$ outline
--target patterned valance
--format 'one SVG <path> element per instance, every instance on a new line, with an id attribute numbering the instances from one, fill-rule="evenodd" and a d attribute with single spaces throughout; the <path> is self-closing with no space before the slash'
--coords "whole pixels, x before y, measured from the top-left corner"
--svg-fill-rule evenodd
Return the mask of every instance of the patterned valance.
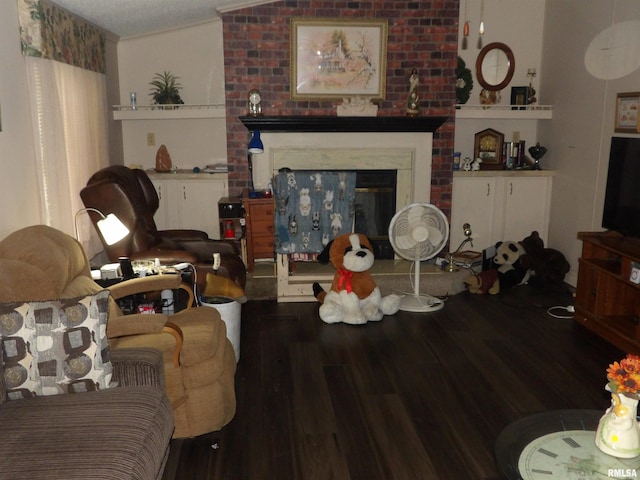
<path id="1" fill-rule="evenodd" d="M 106 73 L 105 44 L 105 37 L 101 30 L 80 18 L 53 4 L 46 0 L 17 0 L 22 52 L 25 55 L 50 59 L 100 73 Z"/>

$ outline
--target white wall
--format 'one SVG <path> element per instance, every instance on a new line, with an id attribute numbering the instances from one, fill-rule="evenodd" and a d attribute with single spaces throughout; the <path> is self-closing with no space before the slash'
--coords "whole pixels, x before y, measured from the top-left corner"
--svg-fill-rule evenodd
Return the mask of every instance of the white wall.
<path id="1" fill-rule="evenodd" d="M 222 20 L 216 20 L 179 29 L 171 30 L 150 35 L 122 39 L 118 45 L 118 72 L 120 96 L 119 104 L 129 105 L 129 92 L 137 92 L 138 105 L 150 105 L 149 84 L 156 73 L 168 71 L 179 77 L 182 85 L 181 97 L 186 104 L 225 105 L 225 88 L 222 31 Z M 122 159 L 112 159 L 112 163 L 134 164 L 147 168 L 155 167 L 156 152 L 161 144 L 166 145 L 174 165 L 180 168 L 191 168 L 221 161 L 226 163 L 226 117 L 213 119 L 159 120 L 122 120 L 122 133 L 124 154 Z M 155 133 L 156 146 L 147 146 L 147 133 Z"/>
<path id="2" fill-rule="evenodd" d="M 2 127 L 0 134 L 0 203 L 2 210 L 0 217 L 0 238 L 4 238 L 8 233 L 25 226 L 40 223 L 40 215 L 38 205 L 39 196 L 35 168 L 35 158 L 25 62 L 20 50 L 20 42 L 18 26 L 17 5 L 15 1 L 3 2 L 3 12 L 0 18 L 0 104 Z"/>
<path id="3" fill-rule="evenodd" d="M 541 87 L 548 102 L 554 105 L 554 116 L 552 122 L 543 125 L 540 130 L 541 141 L 549 148 L 548 166 L 558 171 L 554 183 L 550 224 L 549 245 L 563 252 L 573 267 L 566 280 L 575 286 L 578 260 L 581 253 L 581 244 L 576 237 L 578 231 L 600 231 L 610 144 L 610 140 L 614 133 L 614 121 L 616 93 L 640 91 L 640 69 L 616 80 L 598 79 L 589 74 L 585 66 L 585 54 L 592 39 L 606 28 L 620 22 L 640 19 L 640 8 L 637 0 L 552 0 L 547 3 L 546 24 L 544 35 L 543 68 L 548 74 L 543 77 Z M 631 59 L 636 60 L 640 52 L 640 45 L 636 45 Z"/>
<path id="4" fill-rule="evenodd" d="M 510 83 L 501 93 L 500 105 L 510 105 L 511 86 L 525 86 L 529 84 L 527 73 L 528 68 L 536 68 L 537 74 L 532 86 L 540 93 L 540 78 L 543 74 L 542 67 L 542 36 L 544 24 L 545 0 L 484 0 L 484 22 L 485 32 L 482 38 L 482 46 L 498 41 L 505 44 L 513 51 L 515 62 L 514 75 Z M 461 152 L 463 158 L 467 156 L 473 159 L 474 134 L 489 127 L 505 134 L 505 141 L 513 141 L 513 132 L 519 132 L 521 139 L 527 141 L 527 146 L 534 145 L 538 140 L 537 135 L 538 121 L 532 120 L 521 121 L 494 119 L 489 120 L 465 119 L 456 121 L 455 150 Z M 478 46 L 478 33 L 481 15 L 481 2 L 474 0 L 461 0 L 460 6 L 458 54 L 463 59 L 473 75 L 474 86 L 467 104 L 478 105 L 481 88 L 475 73 L 475 63 L 480 50 Z M 467 39 L 467 48 L 463 49 L 463 29 L 466 19 L 470 24 L 470 34 Z"/>

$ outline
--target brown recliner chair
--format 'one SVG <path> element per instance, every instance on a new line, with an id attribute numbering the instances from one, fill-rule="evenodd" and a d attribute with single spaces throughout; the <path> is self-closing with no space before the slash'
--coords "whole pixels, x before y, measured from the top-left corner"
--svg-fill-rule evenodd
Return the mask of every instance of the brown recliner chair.
<path id="1" fill-rule="evenodd" d="M 133 169 L 120 165 L 113 165 L 96 172 L 88 181 L 86 187 L 81 190 L 80 195 L 85 207 L 97 209 L 105 215 L 113 213 L 129 228 L 130 234 L 122 240 L 112 245 L 107 244 L 97 229 L 107 255 L 112 262 L 116 262 L 121 257 L 127 257 L 133 260 L 159 258 L 163 264 L 172 264 L 184 262 L 194 265 L 198 272 L 198 286 L 201 293 L 204 289 L 207 273 L 213 273 L 213 253 L 220 253 L 221 261 L 217 274 L 232 279 L 239 287 L 244 288 L 246 281 L 246 269 L 236 245 L 233 241 L 208 239 L 206 233 L 198 230 L 158 230 L 153 217 L 159 206 L 159 200 L 152 182 L 143 170 Z M 101 219 L 98 213 L 89 210 L 89 215 L 95 227 L 97 221 Z"/>

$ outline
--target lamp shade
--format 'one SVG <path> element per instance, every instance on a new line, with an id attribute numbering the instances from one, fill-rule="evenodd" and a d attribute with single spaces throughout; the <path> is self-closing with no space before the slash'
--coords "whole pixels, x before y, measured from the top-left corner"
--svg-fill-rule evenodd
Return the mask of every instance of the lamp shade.
<path id="1" fill-rule="evenodd" d="M 249 143 L 248 149 L 249 153 L 256 154 L 260 154 L 264 152 L 264 147 L 260 137 L 260 131 L 253 131 L 252 136 Z"/>
<path id="2" fill-rule="evenodd" d="M 112 245 L 125 238 L 130 232 L 129 230 L 115 214 L 111 213 L 104 218 L 98 221 L 97 225 L 105 241 L 108 245 Z"/>
<path id="3" fill-rule="evenodd" d="M 94 208 L 83 208 L 76 213 L 75 218 L 75 227 L 76 239 L 79 239 L 78 228 L 78 217 L 80 213 L 92 211 L 100 215 L 102 218 L 96 222 L 97 227 L 107 245 L 113 245 L 127 236 L 130 232 L 130 231 L 115 214 L 111 213 L 105 216 L 102 212 Z"/>

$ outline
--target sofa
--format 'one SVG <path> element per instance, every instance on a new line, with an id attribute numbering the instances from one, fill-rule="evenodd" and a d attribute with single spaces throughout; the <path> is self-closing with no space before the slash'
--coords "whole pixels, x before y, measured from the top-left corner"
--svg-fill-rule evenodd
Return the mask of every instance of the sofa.
<path id="1" fill-rule="evenodd" d="M 154 349 L 111 349 L 106 338 L 110 307 L 108 296 L 91 278 L 87 258 L 79 243 L 69 236 L 49 227 L 35 226 L 15 232 L 0 242 L 0 353 L 0 459 L 0 479 L 30 478 L 35 479 L 158 479 L 162 477 L 174 428 L 173 411 L 165 389 L 162 354 Z"/>

